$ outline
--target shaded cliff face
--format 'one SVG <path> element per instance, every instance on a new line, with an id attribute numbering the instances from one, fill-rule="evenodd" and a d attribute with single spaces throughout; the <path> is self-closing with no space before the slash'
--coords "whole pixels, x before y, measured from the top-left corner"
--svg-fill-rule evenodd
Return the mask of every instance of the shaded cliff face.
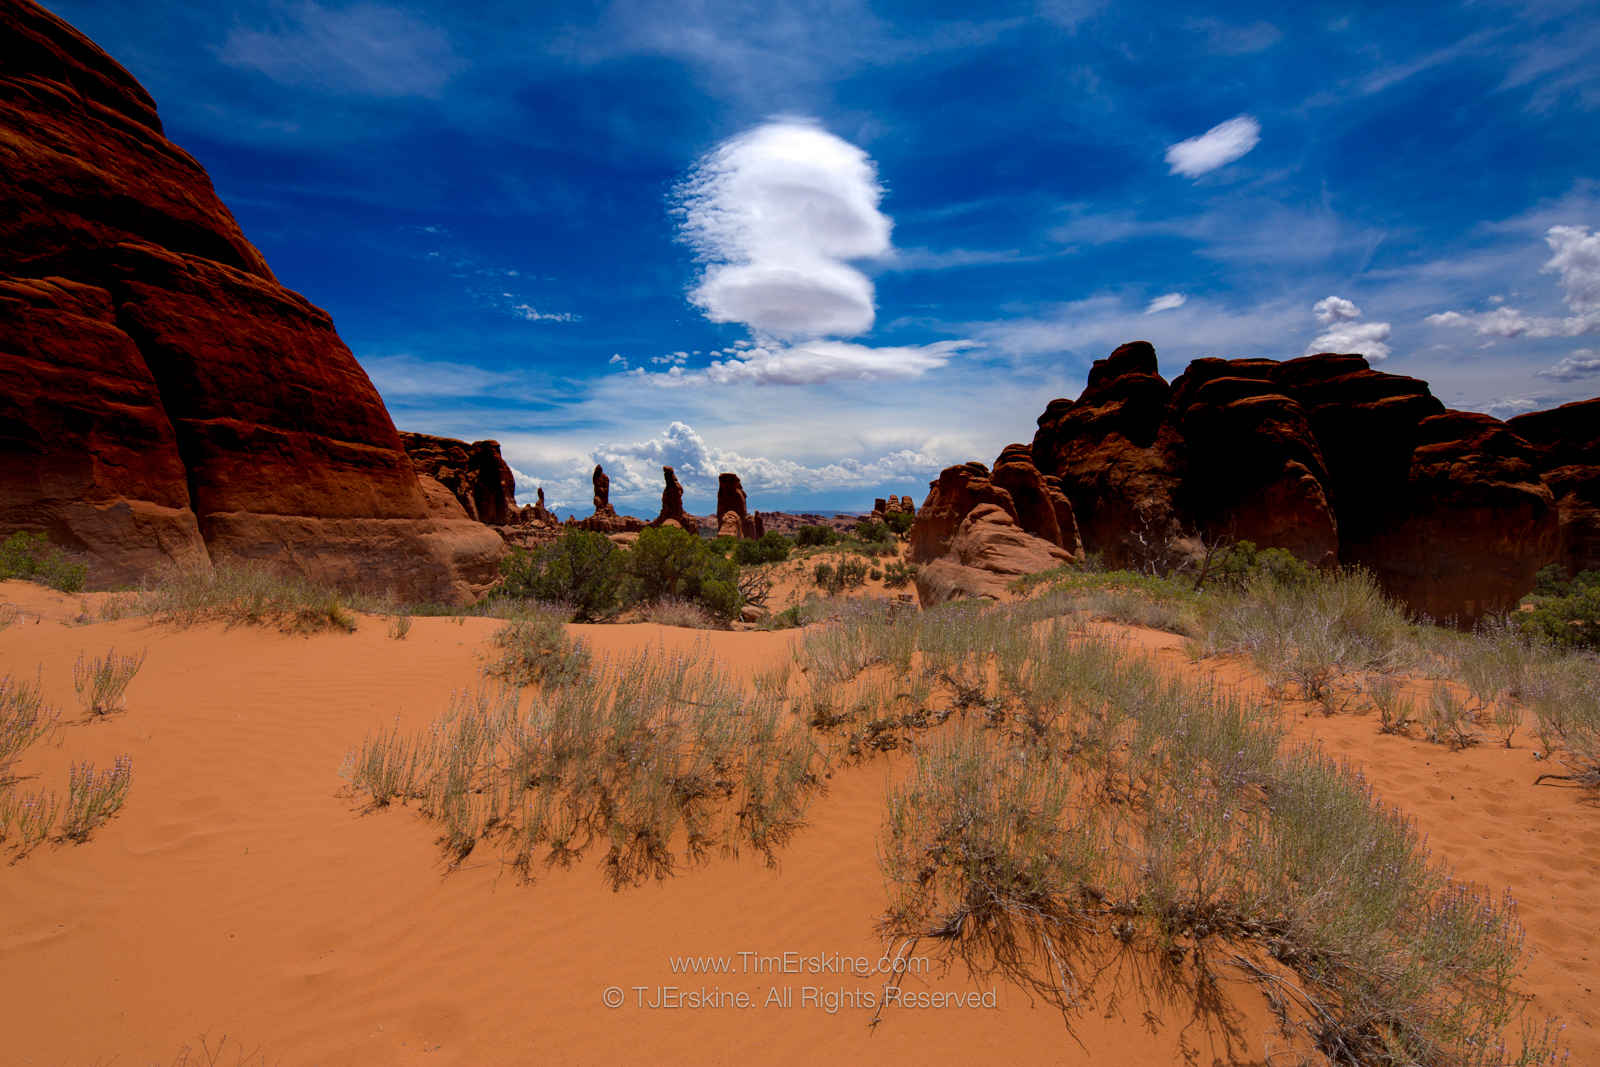
<path id="1" fill-rule="evenodd" d="M 489 525 L 502 526 L 518 520 L 520 515 L 515 499 L 515 480 L 510 468 L 504 461 L 498 441 L 488 440 L 469 443 L 459 440 L 412 432 L 401 432 L 400 436 L 405 450 L 418 475 L 433 478 L 450 491 L 470 518 Z M 542 492 L 539 507 L 543 507 Z"/>
<path id="2" fill-rule="evenodd" d="M 1507 421 L 1507 426 L 1533 447 L 1535 464 L 1557 499 L 1560 526 L 1560 562 L 1569 573 L 1600 569 L 1600 397 L 1569 404 L 1554 409 L 1517 416 Z"/>
<path id="3" fill-rule="evenodd" d="M 1538 451 L 1504 424 L 1487 416 L 1446 410 L 1420 380 L 1372 370 L 1360 355 L 1321 354 L 1286 361 L 1199 359 L 1169 385 L 1158 373 L 1153 347 L 1137 341 L 1096 362 L 1080 400 L 1053 400 L 1040 419 L 1032 453 L 1041 471 L 1057 476 L 1079 519 L 1086 550 L 1100 552 L 1111 565 L 1135 565 L 1144 544 L 1193 533 L 1286 548 L 1310 562 L 1361 564 L 1417 612 L 1464 621 L 1511 608 L 1531 588 L 1534 572 L 1555 557 L 1558 534 L 1556 500 L 1540 475 Z"/>
<path id="4" fill-rule="evenodd" d="M 188 565 L 253 558 L 293 568 L 320 580 L 385 589 L 406 597 L 461 600 L 488 585 L 503 549 L 494 533 L 458 517 L 435 517 L 375 388 L 321 310 L 280 285 L 217 197 L 200 164 L 164 137 L 154 103 L 129 74 L 70 26 L 27 0 L 0 0 L 0 348 L 0 374 L 9 385 L 0 414 L 0 529 L 39 529 L 89 558 L 91 583 L 101 586 L 132 582 L 162 560 Z"/>

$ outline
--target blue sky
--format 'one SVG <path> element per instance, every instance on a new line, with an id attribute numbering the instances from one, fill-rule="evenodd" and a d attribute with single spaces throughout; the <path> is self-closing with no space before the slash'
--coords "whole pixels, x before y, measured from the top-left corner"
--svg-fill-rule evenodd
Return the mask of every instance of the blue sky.
<path id="1" fill-rule="evenodd" d="M 327 309 L 404 429 L 500 440 L 525 502 L 541 484 L 553 504 L 587 514 L 591 464 L 604 462 L 623 510 L 653 516 L 664 462 L 676 466 L 691 510 L 711 510 L 718 470 L 738 471 L 756 508 L 859 510 L 887 491 L 921 497 L 939 469 L 1028 439 L 1047 401 L 1080 392 L 1090 362 L 1125 340 L 1151 340 L 1170 378 L 1196 356 L 1289 358 L 1314 350 L 1364 351 L 1383 369 L 1427 379 L 1446 404 L 1503 415 L 1600 394 L 1600 11 L 1578 2 L 1198 8 L 1048 0 L 1031 4 L 686 2 L 403 4 L 297 0 L 224 4 L 48 2 L 120 61 L 156 96 L 169 136 L 196 156 L 282 281 Z"/>

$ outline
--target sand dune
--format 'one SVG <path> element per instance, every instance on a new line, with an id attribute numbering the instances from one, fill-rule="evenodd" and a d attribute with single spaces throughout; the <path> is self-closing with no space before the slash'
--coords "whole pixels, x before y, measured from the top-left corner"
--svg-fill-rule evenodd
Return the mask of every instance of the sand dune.
<path id="1" fill-rule="evenodd" d="M 391 722 L 419 728 L 445 708 L 453 689 L 475 684 L 494 620 L 419 617 L 406 641 L 390 639 L 383 618 L 363 618 L 357 633 L 301 637 L 210 624 L 181 630 L 140 619 L 74 624 L 80 600 L 11 581 L 0 592 L 24 617 L 0 633 L 0 674 L 41 676 L 66 723 L 55 741 L 30 751 L 20 769 L 48 785 L 64 780 L 70 761 L 132 755 L 135 782 L 126 808 L 83 846 L 47 845 L 0 873 L 0 1021 L 7 1063 L 167 1063 L 203 1034 L 281 1064 L 813 1062 L 1172 1064 L 1190 1047 L 1197 1063 L 1287 1063 L 1287 1042 L 1263 1043 L 1273 1026 L 1254 992 L 1236 989 L 1247 1046 L 1235 1050 L 1186 1022 L 1185 1009 L 1128 995 L 1113 1009 L 1094 1004 L 1067 1030 L 1056 1011 L 1001 981 L 975 980 L 962 969 L 904 981 L 907 992 L 993 993 L 994 1006 L 890 1009 L 873 1032 L 866 1007 L 818 1003 L 805 991 L 882 993 L 882 975 L 755 973 L 754 955 L 821 959 L 882 956 L 874 925 L 886 899 L 875 850 L 886 784 L 905 764 L 894 757 L 838 768 L 774 871 L 756 859 L 720 860 L 638 889 L 610 892 L 593 857 L 523 885 L 485 848 L 452 873 L 442 867 L 433 827 L 406 809 L 367 814 L 341 789 L 340 760 L 368 731 Z M 1600 856 L 1595 809 L 1573 790 L 1529 785 L 1537 769 L 1526 748 L 1452 751 L 1377 733 L 1370 717 L 1296 718 L 1296 726 L 1363 765 L 1382 795 L 1414 815 L 1458 874 L 1517 894 L 1532 951 L 1525 982 L 1536 1013 L 1562 1015 L 1575 1063 L 1600 1062 L 1593 989 L 1600 977 L 1596 905 L 1584 888 Z M 702 632 L 643 625 L 576 628 L 601 655 L 656 644 L 675 649 L 704 642 L 735 671 L 750 672 L 786 652 L 795 632 Z M 76 721 L 72 661 L 111 648 L 149 651 L 122 713 L 89 724 Z M 752 1007 L 650 1007 L 665 987 L 752 996 Z M 1139 631 L 1139 642 L 1181 671 L 1212 670 L 1249 685 L 1236 665 L 1189 665 L 1170 636 Z M 673 957 L 729 956 L 733 973 L 713 977 L 673 974 Z M 608 986 L 623 990 L 622 1007 L 604 1006 Z"/>

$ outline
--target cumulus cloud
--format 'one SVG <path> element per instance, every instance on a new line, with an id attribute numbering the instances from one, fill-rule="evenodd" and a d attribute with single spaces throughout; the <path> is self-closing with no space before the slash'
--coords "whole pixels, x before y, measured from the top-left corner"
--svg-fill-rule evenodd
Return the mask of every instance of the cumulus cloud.
<path id="1" fill-rule="evenodd" d="M 1479 336 L 1538 339 L 1579 336 L 1600 331 L 1600 233 L 1591 233 L 1587 227 L 1559 225 L 1547 228 L 1545 240 L 1553 254 L 1541 269 L 1541 273 L 1555 273 L 1563 293 L 1563 299 L 1571 314 L 1564 316 L 1536 315 L 1503 304 L 1488 311 L 1474 312 L 1448 311 L 1427 316 L 1425 322 L 1435 326 L 1474 329 Z"/>
<path id="2" fill-rule="evenodd" d="M 891 221 L 878 209 L 883 193 L 872 161 L 863 150 L 809 122 L 777 120 L 730 139 L 702 158 L 677 192 L 684 234 L 707 266 L 689 297 L 713 322 L 742 322 L 759 335 L 786 339 L 855 335 L 871 329 L 875 315 L 873 284 L 847 261 L 886 255 L 890 250 Z"/>
<path id="3" fill-rule="evenodd" d="M 1360 322 L 1361 312 L 1358 306 L 1348 299 L 1333 295 L 1317 301 L 1313 308 L 1316 319 L 1325 329 L 1307 345 L 1306 354 L 1323 352 L 1356 353 L 1364 355 L 1370 362 L 1379 362 L 1388 358 L 1393 349 L 1386 343 L 1391 334 L 1391 324 L 1386 322 Z"/>
<path id="4" fill-rule="evenodd" d="M 1258 144 L 1260 137 L 1260 123 L 1251 115 L 1241 115 L 1215 126 L 1199 136 L 1170 145 L 1165 157 L 1171 168 L 1169 172 L 1195 178 L 1240 159 Z"/>
<path id="5" fill-rule="evenodd" d="M 234 27 L 217 53 L 225 64 L 257 71 L 280 83 L 383 97 L 436 96 L 463 66 L 444 32 L 397 8 L 367 2 L 336 11 L 307 0 L 294 6 L 277 24 L 269 28 Z"/>
<path id="6" fill-rule="evenodd" d="M 659 496 L 662 485 L 661 466 L 672 466 L 689 496 L 708 498 L 715 493 L 719 472 L 730 471 L 739 474 L 742 484 L 750 494 L 809 492 L 871 487 L 897 481 L 925 481 L 940 468 L 938 459 L 915 449 L 898 449 L 870 459 L 843 459 L 812 467 L 794 461 L 744 455 L 710 445 L 691 425 L 675 420 L 662 433 L 641 441 L 605 444 L 595 450 L 591 459 L 605 467 L 616 495 Z"/>
<path id="7" fill-rule="evenodd" d="M 1170 293 L 1157 297 L 1150 301 L 1145 310 L 1144 314 L 1153 314 L 1182 307 L 1187 300 L 1186 295 L 1182 293 Z"/>
<path id="8" fill-rule="evenodd" d="M 1535 372 L 1538 376 L 1561 382 L 1572 382 L 1600 375 L 1600 352 L 1586 348 L 1576 350 L 1551 367 Z"/>
<path id="9" fill-rule="evenodd" d="M 580 316 L 565 312 L 542 312 L 525 302 L 512 305 L 509 309 L 513 315 L 526 321 L 535 322 L 545 321 L 550 322 L 571 323 L 581 321 Z"/>

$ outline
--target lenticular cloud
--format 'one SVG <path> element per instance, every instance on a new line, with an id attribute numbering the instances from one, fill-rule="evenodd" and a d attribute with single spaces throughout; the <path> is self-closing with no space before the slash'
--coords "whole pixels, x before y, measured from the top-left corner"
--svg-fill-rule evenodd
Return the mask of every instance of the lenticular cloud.
<path id="1" fill-rule="evenodd" d="M 891 221 L 878 209 L 883 193 L 872 160 L 860 149 L 814 125 L 799 121 L 774 121 L 726 141 L 702 159 L 677 192 L 683 232 L 707 266 L 689 298 L 713 321 L 743 323 L 758 335 L 786 339 L 850 336 L 870 330 L 875 318 L 872 281 L 846 261 L 884 255 L 890 250 Z"/>

